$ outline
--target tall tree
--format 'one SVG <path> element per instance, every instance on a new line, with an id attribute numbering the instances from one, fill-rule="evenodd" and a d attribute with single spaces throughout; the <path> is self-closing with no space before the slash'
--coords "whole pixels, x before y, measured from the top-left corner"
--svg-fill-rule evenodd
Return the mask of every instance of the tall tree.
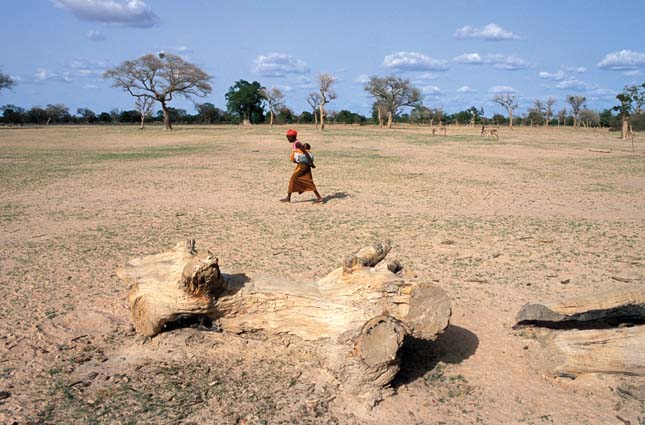
<path id="1" fill-rule="evenodd" d="M 545 122 L 545 126 L 548 126 L 552 118 L 554 113 L 553 108 L 556 102 L 556 99 L 552 97 L 548 97 L 545 102 L 544 105 Z"/>
<path id="2" fill-rule="evenodd" d="M 195 106 L 198 113 L 198 120 L 203 123 L 211 124 L 223 120 L 224 116 L 224 111 L 214 106 L 212 103 L 207 102 L 202 104 L 196 104 Z"/>
<path id="3" fill-rule="evenodd" d="M 566 101 L 571 106 L 574 120 L 574 128 L 577 128 L 579 125 L 579 119 L 580 111 L 585 107 L 586 97 L 582 96 L 578 96 L 568 95 Z"/>
<path id="4" fill-rule="evenodd" d="M 277 115 L 281 109 L 285 108 L 284 99 L 285 96 L 279 88 L 274 87 L 270 89 L 261 88 L 260 92 L 263 98 L 266 100 L 268 107 L 270 115 L 270 128 L 274 127 L 273 126 L 274 120 L 274 115 Z"/>
<path id="5" fill-rule="evenodd" d="M 645 104 L 645 82 L 641 85 L 627 86 L 624 87 L 623 92 L 617 95 L 616 99 L 620 101 L 620 105 L 612 108 L 620 113 L 622 122 L 621 133 L 621 138 L 625 138 L 628 131 L 630 117 L 633 115 L 640 115 L 643 111 L 643 107 Z"/>
<path id="6" fill-rule="evenodd" d="M 492 100 L 500 105 L 505 108 L 509 116 L 509 128 L 512 128 L 513 124 L 513 114 L 514 110 L 518 107 L 517 98 L 515 95 L 507 94 L 499 94 L 494 96 Z"/>
<path id="7" fill-rule="evenodd" d="M 242 124 L 251 123 L 252 125 L 253 121 L 260 122 L 264 113 L 262 90 L 264 89 L 259 82 L 255 81 L 251 83 L 245 80 L 240 80 L 231 86 L 225 96 L 227 101 L 227 106 L 230 113 L 238 115 Z"/>
<path id="8" fill-rule="evenodd" d="M 567 112 L 566 108 L 564 108 L 559 111 L 557 117 L 558 121 L 558 125 L 559 127 L 561 122 L 563 126 L 567 124 L 566 123 Z"/>
<path id="9" fill-rule="evenodd" d="M 14 85 L 15 85 L 15 81 L 12 79 L 10 75 L 2 73 L 0 73 L 0 91 L 4 89 L 6 89 L 11 90 Z"/>
<path id="10" fill-rule="evenodd" d="M 388 115 L 388 128 L 392 127 L 393 118 L 399 111 L 402 107 L 409 106 L 414 107 L 420 105 L 421 101 L 421 94 L 418 88 L 412 86 L 409 79 L 405 79 L 391 75 L 384 77 L 380 77 L 372 76 L 365 85 L 364 89 L 375 98 L 376 103 L 385 107 Z"/>
<path id="11" fill-rule="evenodd" d="M 312 109 L 313 116 L 315 125 L 315 128 L 318 129 L 318 116 L 317 109 L 321 102 L 321 98 L 319 93 L 315 92 L 310 92 L 306 100 Z"/>
<path id="12" fill-rule="evenodd" d="M 113 87 L 120 87 L 134 97 L 143 98 L 147 97 L 160 103 L 164 116 L 164 124 L 166 129 L 172 129 L 172 124 L 167 104 L 172 101 L 174 96 L 181 96 L 189 99 L 193 96 L 204 97 L 213 90 L 209 82 L 212 77 L 195 65 L 188 62 L 176 55 L 160 53 L 158 56 L 151 54 L 146 55 L 134 60 L 125 61 L 119 66 L 105 72 L 104 77 L 113 80 Z"/>
<path id="13" fill-rule="evenodd" d="M 336 79 L 333 75 L 327 73 L 323 73 L 318 76 L 319 88 L 320 99 L 319 106 L 320 128 L 322 130 L 324 130 L 325 124 L 325 105 L 333 100 L 337 98 L 335 91 L 331 87 Z"/>
<path id="14" fill-rule="evenodd" d="M 46 106 L 47 119 L 46 124 L 49 125 L 52 120 L 55 122 L 62 122 L 69 121 L 70 116 L 69 112 L 69 108 L 63 104 L 50 104 Z"/>
<path id="15" fill-rule="evenodd" d="M 135 107 L 140 116 L 140 129 L 144 130 L 145 126 L 145 119 L 152 116 L 154 100 L 148 97 L 138 97 L 135 102 Z"/>
<path id="16" fill-rule="evenodd" d="M 97 118 L 95 113 L 91 110 L 88 108 L 77 108 L 77 113 L 79 117 L 83 120 L 83 122 L 91 124 L 95 122 Z"/>

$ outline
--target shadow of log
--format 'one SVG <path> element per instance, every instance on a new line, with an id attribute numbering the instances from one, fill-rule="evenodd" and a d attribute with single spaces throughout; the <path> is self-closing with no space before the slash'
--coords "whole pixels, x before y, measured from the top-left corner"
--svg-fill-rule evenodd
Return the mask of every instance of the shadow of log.
<path id="1" fill-rule="evenodd" d="M 406 385 L 424 376 L 430 371 L 434 369 L 439 362 L 454 364 L 460 363 L 474 354 L 479 344 L 479 340 L 477 336 L 467 329 L 455 325 L 451 325 L 434 341 L 425 340 L 407 336 L 401 349 L 401 364 L 399 372 L 392 382 L 392 387 L 396 389 L 401 386 Z"/>

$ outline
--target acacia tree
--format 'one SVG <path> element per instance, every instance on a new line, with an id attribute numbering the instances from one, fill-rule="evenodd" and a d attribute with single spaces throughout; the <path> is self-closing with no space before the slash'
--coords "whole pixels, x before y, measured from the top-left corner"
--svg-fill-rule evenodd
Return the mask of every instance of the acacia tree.
<path id="1" fill-rule="evenodd" d="M 506 109 L 509 116 L 509 128 L 512 128 L 513 124 L 513 112 L 518 106 L 517 100 L 517 96 L 509 94 L 498 94 L 493 97 L 493 102 L 497 103 Z"/>
<path id="2" fill-rule="evenodd" d="M 48 104 L 45 109 L 47 117 L 46 125 L 49 125 L 51 121 L 58 122 L 68 121 L 70 116 L 69 112 L 69 108 L 63 104 Z"/>
<path id="3" fill-rule="evenodd" d="M 375 114 L 376 116 L 379 124 L 379 128 L 383 128 L 384 126 L 383 122 L 383 118 L 387 113 L 387 109 L 386 105 L 381 102 L 377 100 L 373 105 L 372 109 L 373 111 L 373 118 Z"/>
<path id="4" fill-rule="evenodd" d="M 335 91 L 331 87 L 336 79 L 333 75 L 327 73 L 323 73 L 318 76 L 319 86 L 319 95 L 320 93 L 319 104 L 320 126 L 321 131 L 324 130 L 325 124 L 325 111 L 324 109 L 325 105 L 333 100 L 337 98 Z"/>
<path id="5" fill-rule="evenodd" d="M 274 127 L 273 126 L 274 118 L 274 114 L 277 115 L 284 107 L 285 109 L 284 98 L 285 96 L 280 89 L 274 87 L 268 90 L 263 87 L 260 91 L 261 96 L 266 100 L 269 109 L 270 117 L 270 128 Z"/>
<path id="6" fill-rule="evenodd" d="M 558 126 L 560 126 L 561 121 L 563 126 L 566 125 L 566 120 L 567 112 L 566 108 L 564 108 L 558 112 L 558 117 L 557 115 L 558 122 Z"/>
<path id="7" fill-rule="evenodd" d="M 15 85 L 15 81 L 12 79 L 10 75 L 2 73 L 0 73 L 0 91 L 4 89 L 6 89 L 11 90 L 14 85 Z"/>
<path id="8" fill-rule="evenodd" d="M 318 116 L 317 109 L 321 102 L 321 97 L 319 93 L 315 92 L 310 92 L 306 100 L 312 109 L 313 116 L 314 118 L 315 128 L 318 129 Z"/>
<path id="9" fill-rule="evenodd" d="M 148 97 L 138 97 L 135 101 L 135 107 L 137 111 L 140 115 L 141 122 L 140 123 L 140 129 L 144 130 L 145 126 L 145 118 L 152 115 L 154 100 Z"/>
<path id="10" fill-rule="evenodd" d="M 173 100 L 174 96 L 181 96 L 189 99 L 193 96 L 204 97 L 213 90 L 209 82 L 212 77 L 195 65 L 188 62 L 176 55 L 160 53 L 158 56 L 151 54 L 146 55 L 134 60 L 125 61 L 119 66 L 104 72 L 104 78 L 113 79 L 113 87 L 119 87 L 133 96 L 139 98 L 149 98 L 160 103 L 163 112 L 165 129 L 173 129 L 167 103 Z"/>
<path id="11" fill-rule="evenodd" d="M 377 105 L 382 105 L 386 109 L 388 116 L 388 128 L 392 127 L 393 116 L 395 116 L 402 107 L 409 106 L 414 107 L 420 105 L 421 99 L 421 94 L 419 90 L 411 85 L 410 80 L 391 75 L 382 78 L 374 76 L 370 77 L 369 81 L 365 85 L 364 89 L 375 98 Z M 380 112 L 380 108 L 376 109 Z"/>
<path id="12" fill-rule="evenodd" d="M 575 96 L 569 95 L 567 98 L 567 102 L 571 106 L 574 119 L 574 128 L 579 127 L 579 121 L 580 111 L 585 107 L 586 97 L 582 96 Z"/>
<path id="13" fill-rule="evenodd" d="M 550 121 L 553 117 L 553 107 L 556 103 L 556 99 L 552 97 L 548 97 L 545 102 L 544 106 L 545 120 L 545 126 L 548 126 Z"/>

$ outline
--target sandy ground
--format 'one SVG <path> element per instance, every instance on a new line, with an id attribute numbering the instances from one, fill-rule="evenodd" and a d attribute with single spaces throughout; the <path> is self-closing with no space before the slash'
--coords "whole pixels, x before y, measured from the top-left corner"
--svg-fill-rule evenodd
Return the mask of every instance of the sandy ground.
<path id="1" fill-rule="evenodd" d="M 311 143 L 318 163 L 313 176 L 327 203 L 315 206 L 311 193 L 294 197 L 292 204 L 281 203 L 293 165 L 288 162 L 289 146 L 283 135 L 287 128 L 179 127 L 175 130 L 98 127 L 0 128 L 0 423 L 14 423 L 419 424 L 645 424 L 645 404 L 616 391 L 618 384 L 645 385 L 643 379 L 591 374 L 574 380 L 546 376 L 540 344 L 523 331 L 512 329 L 517 311 L 525 302 L 556 299 L 645 282 L 645 141 L 638 135 L 634 147 L 604 130 L 502 128 L 500 141 L 483 141 L 475 128 L 449 128 L 447 137 L 432 137 L 428 129 L 329 128 L 324 134 L 300 125 L 301 140 Z M 337 267 L 345 256 L 379 239 L 393 239 L 393 253 L 423 277 L 445 288 L 454 303 L 452 325 L 433 343 L 417 341 L 404 347 L 402 370 L 393 384 L 395 394 L 368 412 L 340 393 L 332 379 L 322 372 L 309 346 L 290 337 L 266 339 L 183 328 L 147 340 L 135 334 L 126 304 L 127 288 L 115 277 L 115 269 L 133 257 L 162 252 L 184 239 L 196 238 L 198 248 L 213 250 L 226 272 L 262 272 L 304 281 L 318 279 Z"/>

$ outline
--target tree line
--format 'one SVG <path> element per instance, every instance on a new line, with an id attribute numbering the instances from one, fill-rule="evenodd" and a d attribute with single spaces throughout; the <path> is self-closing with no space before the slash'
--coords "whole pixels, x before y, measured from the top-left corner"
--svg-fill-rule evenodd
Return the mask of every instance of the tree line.
<path id="1" fill-rule="evenodd" d="M 395 122 L 423 125 L 446 124 L 487 125 L 571 125 L 575 127 L 606 127 L 621 128 L 624 136 L 627 129 L 645 130 L 645 115 L 643 111 L 645 84 L 626 87 L 616 98 L 620 102 L 617 106 L 599 112 L 586 108 L 586 97 L 570 95 L 565 98 L 565 108 L 556 108 L 556 98 L 534 99 L 531 107 L 523 114 L 515 114 L 519 105 L 517 96 L 512 94 L 498 94 L 491 99 L 506 110 L 507 116 L 497 114 L 486 118 L 484 108 L 476 106 L 448 115 L 440 108 L 429 108 L 423 104 L 421 92 L 407 79 L 393 75 L 381 77 L 371 76 L 363 88 L 373 99 L 371 119 L 347 110 L 333 111 L 328 105 L 338 97 L 334 88 L 335 76 L 323 72 L 317 76 L 317 89 L 308 93 L 306 100 L 311 109 L 297 114 L 285 105 L 283 92 L 278 87 L 266 88 L 256 81 L 238 80 L 225 94 L 227 107 L 225 111 L 209 103 L 195 103 L 195 114 L 168 105 L 177 96 L 191 100 L 195 97 L 205 97 L 213 91 L 210 82 L 212 77 L 198 67 L 177 55 L 161 53 L 157 55 L 149 54 L 133 60 L 126 60 L 120 65 L 105 72 L 104 77 L 112 81 L 113 87 L 120 88 L 135 98 L 135 109 L 123 111 L 114 110 L 97 114 L 87 108 L 79 108 L 73 116 L 65 105 L 55 104 L 44 107 L 36 106 L 26 110 L 14 105 L 1 106 L 3 123 L 24 123 L 44 124 L 57 123 L 118 123 L 139 122 L 143 129 L 146 121 L 162 121 L 166 129 L 172 129 L 172 123 L 229 124 L 286 123 L 312 123 L 323 131 L 327 122 L 354 124 L 376 123 L 381 127 L 391 128 Z M 0 89 L 11 89 L 15 83 L 10 76 L 0 73 Z M 162 108 L 153 116 L 155 103 Z"/>

